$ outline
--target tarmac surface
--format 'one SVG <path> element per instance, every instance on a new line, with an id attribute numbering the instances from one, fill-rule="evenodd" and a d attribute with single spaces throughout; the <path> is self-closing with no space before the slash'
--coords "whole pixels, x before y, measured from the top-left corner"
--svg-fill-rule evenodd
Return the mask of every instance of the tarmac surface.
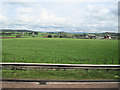
<path id="1" fill-rule="evenodd" d="M 2 82 L 2 88 L 118 88 L 118 82 L 99 82 L 95 83 L 97 82 L 87 83 L 69 83 L 71 82 L 66 83 L 62 82 L 64 83 L 59 82 L 61 83 L 55 82 L 50 82 L 44 85 L 45 84 L 41 84 L 37 82 L 28 82 L 30 83 L 26 82 Z"/>

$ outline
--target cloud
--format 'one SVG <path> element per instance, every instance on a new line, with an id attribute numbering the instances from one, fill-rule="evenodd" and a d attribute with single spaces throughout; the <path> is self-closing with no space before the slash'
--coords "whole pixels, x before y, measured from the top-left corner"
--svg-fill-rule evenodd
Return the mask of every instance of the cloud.
<path id="1" fill-rule="evenodd" d="M 2 3 L 0 1 L 0 23 L 7 22 L 8 20 L 8 19 L 4 14 L 5 11 L 3 9 L 4 7 Z"/>
<path id="2" fill-rule="evenodd" d="M 4 16 L 2 15 L 0 15 L 0 22 L 7 22 L 8 19 Z"/>
<path id="3" fill-rule="evenodd" d="M 35 19 L 34 15 L 33 17 L 33 12 L 34 14 L 33 8 L 26 8 L 20 7 L 15 10 L 16 11 L 15 16 L 16 14 L 15 19 L 15 20 L 20 22 L 27 23 L 31 23 L 29 22 L 33 23 Z"/>
<path id="4" fill-rule="evenodd" d="M 0 28 L 6 28 L 6 25 L 8 21 L 8 18 L 3 15 L 0 14 Z"/>
<path id="5" fill-rule="evenodd" d="M 48 23 L 52 24 L 52 23 L 56 24 L 60 24 L 65 22 L 66 20 L 66 19 L 61 17 L 57 17 L 55 14 L 51 13 L 49 13 L 47 9 L 43 8 L 42 9 L 42 13 L 40 15 L 39 20 L 45 22 L 43 23 Z"/>
<path id="6" fill-rule="evenodd" d="M 54 13 L 52 13 L 46 9 L 44 8 L 39 8 L 39 11 L 34 10 L 36 9 L 30 8 L 25 8 L 21 7 L 23 8 L 19 7 L 21 8 L 16 9 L 16 21 L 18 21 L 25 24 L 30 24 L 31 25 L 36 24 L 40 24 L 36 26 L 43 26 L 41 25 L 45 26 L 49 26 L 50 25 L 55 26 L 55 24 L 61 24 L 65 22 L 66 20 L 66 19 L 61 17 L 57 17 Z"/>
<path id="7" fill-rule="evenodd" d="M 96 7 L 91 10 L 87 11 L 88 10 L 84 11 L 87 13 L 84 15 L 85 20 L 84 18 L 84 22 L 86 22 L 88 23 L 85 23 L 84 28 L 86 25 L 86 30 L 88 30 L 90 32 L 99 32 L 108 31 L 117 32 L 118 30 L 118 24 L 117 26 L 118 22 L 118 21 L 117 17 L 118 18 L 117 14 L 118 16 L 117 11 L 117 6 L 114 6 L 117 4 L 113 3 L 115 4 L 109 4 L 109 6 L 104 6 L 107 4 L 95 4 L 92 6 L 92 5 L 89 5 L 89 7 L 91 7 L 95 6 L 93 7 Z"/>
<path id="8" fill-rule="evenodd" d="M 87 5 L 86 7 L 91 10 L 93 10 L 95 8 L 94 5 Z"/>
<path id="9" fill-rule="evenodd" d="M 43 3 L 21 3 L 17 2 L 17 4 L 12 2 L 6 4 L 4 3 L 2 3 L 2 10 L 0 7 L 0 16 L 3 20 L 1 21 L 4 21 L 8 20 L 8 26 L 7 24 L 6 28 L 17 28 L 38 30 L 47 31 L 55 31 L 78 32 L 101 32 L 109 30 L 110 31 L 117 31 L 117 22 L 118 24 L 117 17 L 117 8 L 116 3 L 103 3 L 105 2 L 97 3 L 88 3 L 90 2 L 84 3 L 65 3 L 67 2 L 61 3 L 47 3 L 49 2 Z"/>
<path id="10" fill-rule="evenodd" d="M 26 14 L 30 13 L 33 13 L 33 11 L 34 13 L 33 8 L 25 8 L 21 7 L 16 9 L 16 13 L 21 13 L 23 14 L 28 13 Z"/>
<path id="11" fill-rule="evenodd" d="M 3 2 L 34 2 L 39 0 L 0 0 Z"/>
<path id="12" fill-rule="evenodd" d="M 108 9 L 102 9 L 102 11 L 101 9 L 99 13 L 102 14 L 106 14 L 110 12 Z"/>
<path id="13" fill-rule="evenodd" d="M 3 2 L 119 2 L 119 0 L 0 0 Z"/>

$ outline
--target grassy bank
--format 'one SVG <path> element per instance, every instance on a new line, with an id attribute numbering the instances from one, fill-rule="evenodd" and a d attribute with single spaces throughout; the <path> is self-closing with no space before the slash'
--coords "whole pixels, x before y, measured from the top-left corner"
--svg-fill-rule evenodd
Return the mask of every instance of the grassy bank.
<path id="1" fill-rule="evenodd" d="M 118 71 L 114 71 L 112 70 L 107 72 L 106 70 L 89 70 L 86 72 L 85 70 L 71 71 L 43 71 L 45 70 L 41 71 L 29 70 L 26 71 L 22 70 L 24 71 L 18 70 L 2 70 L 2 78 L 17 79 L 34 79 L 49 80 L 83 80 L 88 79 L 90 80 L 101 79 L 105 80 L 103 79 L 120 79 L 119 74 L 118 76 Z"/>

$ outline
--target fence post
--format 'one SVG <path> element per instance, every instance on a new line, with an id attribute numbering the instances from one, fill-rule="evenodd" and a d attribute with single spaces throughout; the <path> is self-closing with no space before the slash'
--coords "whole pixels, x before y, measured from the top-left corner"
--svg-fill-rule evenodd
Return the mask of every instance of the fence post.
<path id="1" fill-rule="evenodd" d="M 71 62 L 70 58 L 69 57 L 69 62 Z"/>
<path id="2" fill-rule="evenodd" d="M 32 63 L 34 63 L 34 56 L 32 59 Z"/>
<path id="3" fill-rule="evenodd" d="M 73 61 L 71 57 L 71 59 L 71 64 Z"/>
<path id="4" fill-rule="evenodd" d="M 14 57 L 14 63 L 15 61 L 15 55 Z"/>
<path id="5" fill-rule="evenodd" d="M 43 56 L 41 62 L 42 64 L 43 62 Z"/>
<path id="6" fill-rule="evenodd" d="M 118 62 L 119 64 L 120 62 L 120 57 Z"/>
<path id="7" fill-rule="evenodd" d="M 62 63 L 62 58 L 61 60 L 61 65 Z"/>
<path id="8" fill-rule="evenodd" d="M 112 58 L 112 65 L 114 63 Z"/>
<path id="9" fill-rule="evenodd" d="M 51 62 L 49 63 L 52 63 L 52 59 L 50 59 Z"/>
<path id="10" fill-rule="evenodd" d="M 80 63 L 81 65 L 81 61 L 80 59 Z"/>
<path id="11" fill-rule="evenodd" d="M 4 56 L 4 61 L 6 61 L 6 56 Z"/>
<path id="12" fill-rule="evenodd" d="M 58 64 L 60 62 L 56 60 L 56 56 L 55 59 L 54 57 L 55 61 L 57 61 Z"/>
<path id="13" fill-rule="evenodd" d="M 106 58 L 104 61 L 104 64 L 106 64 Z"/>
<path id="14" fill-rule="evenodd" d="M 23 64 L 24 62 L 24 56 L 23 58 Z"/>
<path id="15" fill-rule="evenodd" d="M 51 61 L 55 61 L 54 60 L 51 56 Z"/>
<path id="16" fill-rule="evenodd" d="M 88 62 L 89 64 L 89 60 L 88 58 Z"/>
<path id="17" fill-rule="evenodd" d="M 51 58 L 51 63 L 55 63 L 54 62 Z"/>
<path id="18" fill-rule="evenodd" d="M 97 58 L 96 60 L 96 65 L 97 63 Z"/>

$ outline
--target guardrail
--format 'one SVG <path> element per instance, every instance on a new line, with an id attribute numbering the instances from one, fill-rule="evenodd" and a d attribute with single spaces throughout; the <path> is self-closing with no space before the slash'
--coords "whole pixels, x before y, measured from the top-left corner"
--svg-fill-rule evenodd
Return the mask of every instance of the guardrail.
<path id="1" fill-rule="evenodd" d="M 44 69 L 49 69 L 47 70 L 53 69 L 57 69 L 55 70 L 62 69 L 65 71 L 68 69 L 76 69 L 74 70 L 82 69 L 86 70 L 86 73 L 88 69 L 92 70 L 93 68 L 93 70 L 97 69 L 108 70 L 119 70 L 120 65 L 119 67 L 119 65 L 98 65 L 82 64 L 46 64 L 40 63 L 42 64 L 38 63 L 0 63 L 0 65 L 4 68 L 13 68 L 13 70 L 15 70 L 19 68 L 19 69 L 22 68 L 24 69 L 29 68 Z M 119 82 L 120 80 L 25 80 L 21 79 L 23 80 L 15 79 L 4 79 L 0 80 L 0 81 L 15 82 L 39 82 L 41 84 L 46 84 L 46 82 Z"/>
<path id="2" fill-rule="evenodd" d="M 0 80 L 0 81 L 9 82 L 39 82 L 41 84 L 46 84 L 48 82 L 73 82 L 71 83 L 78 82 L 120 82 L 120 80 L 35 80 L 37 79 L 33 80 L 32 78 L 32 80 L 20 79 L 22 80 L 18 79 L 4 79 Z"/>
<path id="3" fill-rule="evenodd" d="M 65 67 L 112 67 L 119 68 L 120 66 L 120 65 L 96 65 L 92 64 L 94 65 L 90 64 L 52 64 L 38 63 L 0 63 L 0 65 L 9 65 L 22 66 L 52 66 Z"/>
<path id="4" fill-rule="evenodd" d="M 4 67 L 8 67 L 13 68 L 11 67 L 16 68 L 22 68 L 27 69 L 31 68 L 36 69 L 108 69 L 106 70 L 112 69 L 119 70 L 120 65 L 98 65 L 84 64 L 51 64 L 37 63 L 0 63 L 0 65 L 2 65 Z"/>

